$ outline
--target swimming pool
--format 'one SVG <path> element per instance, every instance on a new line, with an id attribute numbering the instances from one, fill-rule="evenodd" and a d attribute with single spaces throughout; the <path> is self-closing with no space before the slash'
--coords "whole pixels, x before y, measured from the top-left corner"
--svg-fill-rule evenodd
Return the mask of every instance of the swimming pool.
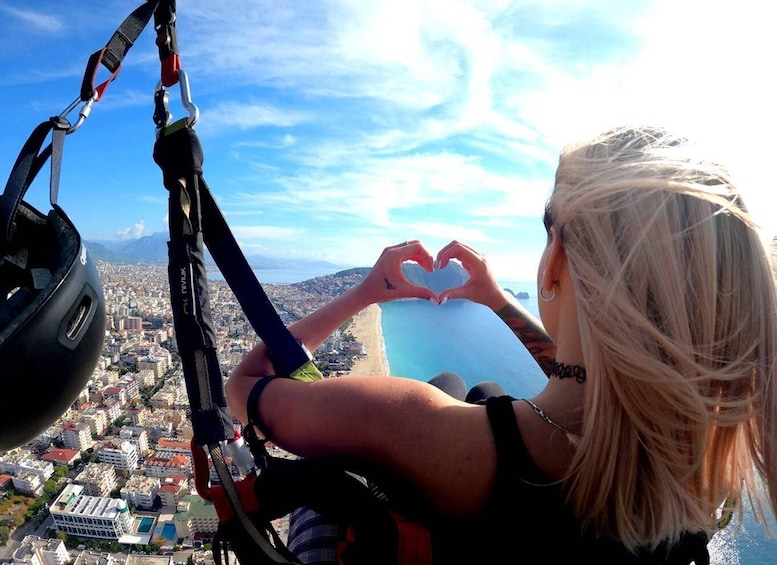
<path id="1" fill-rule="evenodd" d="M 154 523 L 154 518 L 150 517 L 141 517 L 139 523 L 137 527 L 137 533 L 146 533 L 150 532 L 152 527 Z"/>
<path id="2" fill-rule="evenodd" d="M 177 537 L 177 530 L 175 524 L 172 522 L 166 522 L 163 526 L 160 536 L 164 538 L 169 541 L 170 544 L 175 544 Z"/>

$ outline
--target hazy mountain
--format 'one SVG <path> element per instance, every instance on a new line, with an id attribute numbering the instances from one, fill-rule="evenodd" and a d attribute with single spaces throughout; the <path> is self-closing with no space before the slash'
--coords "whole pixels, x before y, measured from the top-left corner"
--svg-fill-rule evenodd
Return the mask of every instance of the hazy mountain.
<path id="1" fill-rule="evenodd" d="M 167 243 L 169 236 L 163 232 L 159 232 L 131 240 L 123 240 L 85 241 L 89 253 L 97 260 L 118 263 L 164 263 L 168 262 L 167 249 Z"/>
<path id="2" fill-rule="evenodd" d="M 92 257 L 96 260 L 114 263 L 153 263 L 166 264 L 168 260 L 167 244 L 169 240 L 169 234 L 162 232 L 158 232 L 151 235 L 128 241 L 86 241 L 85 243 Z M 333 270 L 342 269 L 342 266 L 324 261 L 301 258 L 276 258 L 257 255 L 245 257 L 250 266 L 255 269 L 310 269 Z M 206 247 L 205 251 L 206 263 L 211 266 L 216 266 Z"/>
<path id="3" fill-rule="evenodd" d="M 168 264 L 167 243 L 170 235 L 161 231 L 150 235 L 127 241 L 85 241 L 86 245 L 93 259 L 113 263 L 149 263 Z M 428 273 L 415 263 L 405 263 L 402 268 L 406 278 L 412 283 L 428 287 L 437 292 L 463 284 L 468 278 L 467 272 L 459 263 L 451 262 L 444 270 Z M 371 267 L 363 267 L 343 270 L 342 266 L 323 261 L 300 258 L 275 258 L 258 255 L 254 255 L 246 258 L 251 268 L 264 270 L 275 269 L 293 270 L 298 269 L 338 271 L 338 275 L 358 274 L 365 275 Z M 215 263 L 206 248 L 206 264 L 215 267 Z"/>
<path id="4" fill-rule="evenodd" d="M 451 262 L 442 270 L 435 270 L 431 274 L 415 263 L 407 263 L 403 264 L 403 272 L 408 281 L 414 284 L 427 287 L 438 293 L 446 289 L 459 286 L 466 282 L 469 276 L 465 269 L 459 263 Z"/>

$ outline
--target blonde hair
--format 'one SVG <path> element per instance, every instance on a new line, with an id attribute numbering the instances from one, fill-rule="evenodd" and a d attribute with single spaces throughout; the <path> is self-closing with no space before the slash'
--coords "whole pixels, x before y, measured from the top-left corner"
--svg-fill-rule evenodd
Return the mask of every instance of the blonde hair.
<path id="1" fill-rule="evenodd" d="M 767 506 L 777 516 L 777 296 L 771 255 L 725 168 L 696 156 L 690 143 L 658 128 L 621 128 L 588 142 L 567 147 L 560 157 L 555 187 L 548 203 L 548 214 L 564 246 L 578 301 L 579 320 L 588 378 L 585 405 L 585 422 L 577 454 L 565 484 L 572 507 L 584 524 L 599 534 L 618 539 L 628 547 L 653 546 L 666 539 L 675 540 L 684 531 L 714 532 L 722 508 L 741 512 L 744 494 L 750 495 L 756 516 L 764 519 Z"/>

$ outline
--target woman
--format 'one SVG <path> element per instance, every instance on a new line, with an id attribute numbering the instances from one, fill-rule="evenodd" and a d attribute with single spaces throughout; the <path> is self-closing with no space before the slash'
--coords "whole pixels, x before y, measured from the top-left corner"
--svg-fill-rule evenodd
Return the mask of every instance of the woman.
<path id="1" fill-rule="evenodd" d="M 370 304 L 409 297 L 433 300 L 466 299 L 489 306 L 509 324 L 550 376 L 544 389 L 532 399 L 491 398 L 485 405 L 462 402 L 425 382 L 393 377 L 344 377 L 307 384 L 287 379 L 270 380 L 254 404 L 261 432 L 279 445 L 303 457 L 337 456 L 376 466 L 408 481 L 445 522 L 445 531 L 465 534 L 452 554 L 485 562 L 519 560 L 521 555 L 539 553 L 547 563 L 587 557 L 608 563 L 704 563 L 708 539 L 732 512 L 742 512 L 744 495 L 753 496 L 756 517 L 777 512 L 777 299 L 770 255 L 726 170 L 697 156 L 689 142 L 656 128 L 621 128 L 563 150 L 544 220 L 548 238 L 537 273 L 541 325 L 499 288 L 483 256 L 455 240 L 433 257 L 418 240 L 386 248 L 363 282 L 292 326 L 291 332 L 313 351 L 343 322 Z M 262 344 L 250 352 L 226 384 L 231 408 L 246 423 L 246 401 L 254 385 L 274 371 Z M 453 260 L 459 260 L 470 274 L 467 284 L 439 295 L 408 283 L 401 273 L 402 261 L 414 261 L 430 272 Z M 474 538 L 466 532 L 478 532 L 478 551 L 466 553 Z"/>

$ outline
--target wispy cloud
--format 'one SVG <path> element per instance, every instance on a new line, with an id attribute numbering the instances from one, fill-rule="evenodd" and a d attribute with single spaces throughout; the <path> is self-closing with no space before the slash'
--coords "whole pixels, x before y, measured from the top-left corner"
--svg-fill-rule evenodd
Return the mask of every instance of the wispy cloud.
<path id="1" fill-rule="evenodd" d="M 0 5 L 0 11 L 4 12 L 10 16 L 20 21 L 22 25 L 29 26 L 36 30 L 47 32 L 55 33 L 63 31 L 66 27 L 63 21 L 58 17 L 32 10 L 21 9 L 5 5 Z"/>
<path id="2" fill-rule="evenodd" d="M 545 241 L 540 219 L 561 148 L 572 139 L 624 122 L 658 122 L 709 142 L 742 178 L 746 199 L 761 221 L 777 230 L 777 191 L 770 190 L 771 137 L 777 122 L 769 71 L 777 44 L 761 5 L 753 0 L 727 4 L 692 1 L 593 2 L 589 0 L 406 0 L 277 2 L 189 0 L 179 4 L 177 25 L 182 64 L 190 76 L 193 97 L 202 112 L 196 128 L 205 150 L 205 176 L 220 206 L 243 246 L 269 254 L 308 255 L 348 264 L 370 265 L 383 245 L 422 235 L 434 247 L 453 237 L 479 243 L 501 269 L 532 271 Z M 160 186 L 159 172 L 151 160 L 136 162 L 139 147 L 150 155 L 152 96 L 160 68 L 151 33 L 145 32 L 76 142 L 68 142 L 67 164 L 82 162 L 75 178 L 84 198 L 74 199 L 68 211 L 84 228 L 106 233 L 139 217 L 161 217 L 166 213 L 165 193 L 137 187 Z M 6 121 L 52 115 L 77 92 L 84 57 L 100 46 L 126 14 L 120 3 L 104 3 L 71 23 L 75 1 L 42 0 L 34 9 L 0 7 L 16 27 L 0 24 L 0 59 L 4 61 L 1 92 L 6 107 L 19 108 Z M 115 210 L 95 212 L 93 195 L 107 182 L 136 191 Z M 49 56 L 42 64 L 21 46 L 32 32 Z M 180 115 L 178 93 L 172 88 L 171 108 Z"/>

